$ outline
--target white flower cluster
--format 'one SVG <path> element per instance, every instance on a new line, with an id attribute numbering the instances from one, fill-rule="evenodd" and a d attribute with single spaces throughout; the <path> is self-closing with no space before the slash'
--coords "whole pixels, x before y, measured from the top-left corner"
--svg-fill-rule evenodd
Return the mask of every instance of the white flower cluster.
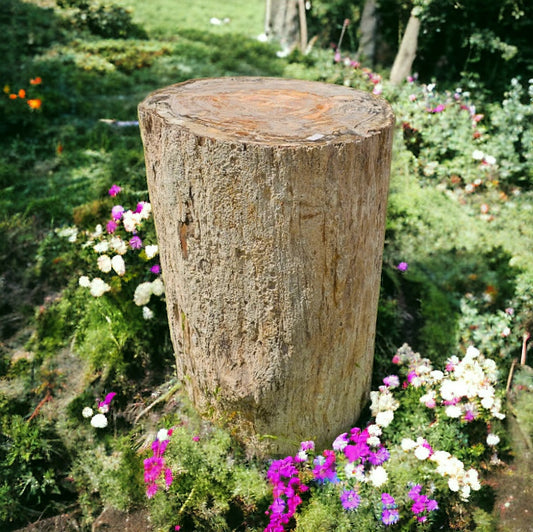
<path id="1" fill-rule="evenodd" d="M 82 416 L 85 418 L 91 418 L 90 424 L 96 428 L 104 428 L 108 425 L 108 421 L 106 416 L 104 412 L 99 411 L 98 413 L 94 414 L 93 409 L 89 407 L 85 407 L 82 411 Z"/>
<path id="2" fill-rule="evenodd" d="M 470 346 L 462 360 L 452 356 L 448 361 L 447 368 L 449 369 L 447 377 L 442 379 L 439 392 L 442 399 L 448 405 L 446 412 L 449 417 L 459 417 L 470 411 L 474 411 L 481 407 L 490 413 L 490 415 L 498 419 L 504 419 L 505 415 L 501 412 L 502 404 L 500 399 L 495 396 L 495 389 L 494 385 L 497 381 L 498 372 L 494 360 L 485 358 L 476 347 Z M 449 407 L 455 407 L 452 411 Z"/>
<path id="3" fill-rule="evenodd" d="M 153 281 L 149 282 L 144 282 L 138 285 L 135 291 L 134 296 L 134 303 L 139 306 L 144 306 L 150 301 L 151 295 L 160 296 L 164 293 L 164 286 L 162 281 L 159 277 Z"/>
<path id="4" fill-rule="evenodd" d="M 433 369 L 428 359 L 421 358 L 419 354 L 412 351 L 407 346 L 403 346 L 395 357 L 397 364 L 408 364 L 409 369 L 408 378 L 409 384 L 416 387 L 426 387 L 426 392 L 419 400 L 429 408 L 434 408 L 439 404 L 445 407 L 444 412 L 449 418 L 462 418 L 466 421 L 470 421 L 476 418 L 482 410 L 491 416 L 500 420 L 506 418 L 502 411 L 502 403 L 500 398 L 496 397 L 495 385 L 497 381 L 498 373 L 495 361 L 484 357 L 477 348 L 469 346 L 463 359 L 453 356 L 448 359 L 445 372 Z"/>
<path id="5" fill-rule="evenodd" d="M 480 161 L 486 165 L 494 165 L 496 164 L 496 160 L 494 156 L 486 154 L 482 151 L 477 149 L 473 151 L 472 155 L 472 159 Z"/>
<path id="6" fill-rule="evenodd" d="M 419 437 L 416 441 L 409 438 L 404 438 L 401 442 L 401 447 L 404 452 L 413 452 L 416 458 L 422 461 L 427 460 L 435 463 L 436 467 L 436 471 L 439 475 L 448 479 L 448 486 L 451 491 L 458 492 L 462 500 L 468 500 L 471 491 L 478 491 L 481 487 L 479 480 L 478 472 L 472 468 L 465 471 L 463 462 L 446 451 L 434 451 L 425 439 Z"/>
<path id="7" fill-rule="evenodd" d="M 105 274 L 114 274 L 121 278 L 126 275 L 127 267 L 125 256 L 129 250 L 138 250 L 142 260 L 151 260 L 159 253 L 158 245 L 145 245 L 137 233 L 144 221 L 151 217 L 151 204 L 147 202 L 138 202 L 136 211 L 126 210 L 120 205 L 116 205 L 111 211 L 111 219 L 105 228 L 99 223 L 93 232 L 85 233 L 88 237 L 83 247 L 92 249 L 97 255 L 96 264 L 99 271 Z M 153 318 L 154 313 L 147 305 L 152 295 L 161 296 L 165 293 L 162 279 L 157 278 L 150 282 L 144 282 L 138 285 L 134 293 L 134 301 L 136 305 L 141 306 L 144 319 L 148 320 Z M 91 278 L 84 274 L 79 280 L 79 285 L 89 289 L 92 296 L 99 297 L 111 290 L 111 286 L 100 277 Z M 74 242 L 78 235 L 77 229 L 66 228 L 60 235 Z M 123 238 L 116 231 L 121 227 L 130 234 Z M 160 273 L 159 265 L 153 265 L 151 271 L 155 276 Z M 114 191 L 114 196 L 119 192 Z M 130 279 L 131 275 L 125 278 Z"/>
<path id="8" fill-rule="evenodd" d="M 370 407 L 372 416 L 375 416 L 375 424 L 381 427 L 386 427 L 391 423 L 394 418 L 394 411 L 398 409 L 399 403 L 394 397 L 389 386 L 380 386 L 379 391 L 370 391 L 371 406 Z"/>
<path id="9" fill-rule="evenodd" d="M 149 218 L 151 214 L 151 204 L 147 202 L 142 202 L 139 204 L 141 208 L 140 212 L 134 212 L 130 210 L 124 211 L 122 219 L 125 230 L 129 232 L 133 232 L 141 225 L 143 221 Z"/>
<path id="10" fill-rule="evenodd" d="M 444 477 L 448 477 L 448 486 L 451 491 L 458 492 L 462 500 L 468 500 L 471 491 L 478 491 L 481 487 L 479 480 L 478 473 L 475 469 L 471 468 L 465 471 L 463 462 L 445 451 L 436 451 L 431 455 L 430 460 L 436 463 L 436 469 L 437 473 Z"/>
<path id="11" fill-rule="evenodd" d="M 93 297 L 99 297 L 111 289 L 110 285 L 109 285 L 100 278 L 98 277 L 91 279 L 87 276 L 81 276 L 79 279 L 79 285 L 82 287 L 89 288 L 90 292 Z"/>

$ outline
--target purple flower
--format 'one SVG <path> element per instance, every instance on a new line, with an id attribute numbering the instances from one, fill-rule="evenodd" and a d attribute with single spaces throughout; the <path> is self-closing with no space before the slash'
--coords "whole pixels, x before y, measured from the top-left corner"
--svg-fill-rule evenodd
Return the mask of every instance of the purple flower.
<path id="1" fill-rule="evenodd" d="M 115 220 L 119 220 L 122 218 L 124 211 L 124 207 L 121 206 L 121 205 L 117 205 L 113 207 L 111 211 L 112 218 Z"/>
<path id="2" fill-rule="evenodd" d="M 381 498 L 382 503 L 385 508 L 395 508 L 396 506 L 395 499 L 390 494 L 386 493 L 382 493 Z"/>
<path id="3" fill-rule="evenodd" d="M 408 493 L 408 496 L 413 500 L 420 496 L 421 489 L 421 485 L 419 484 L 414 484 Z"/>
<path id="4" fill-rule="evenodd" d="M 160 274 L 161 270 L 161 269 L 159 264 L 154 264 L 150 269 L 151 272 L 157 275 Z"/>
<path id="5" fill-rule="evenodd" d="M 401 261 L 397 266 L 397 269 L 402 272 L 403 272 L 407 271 L 408 267 L 408 264 L 409 263 Z"/>
<path id="6" fill-rule="evenodd" d="M 385 462 L 390 458 L 390 454 L 388 450 L 383 446 L 382 446 L 375 452 L 370 453 L 368 459 L 371 464 L 376 466 L 381 465 Z"/>
<path id="7" fill-rule="evenodd" d="M 303 451 L 310 450 L 314 450 L 315 444 L 314 446 L 314 441 L 310 441 L 305 441 L 301 442 L 300 447 L 301 450 Z"/>
<path id="8" fill-rule="evenodd" d="M 110 196 L 114 197 L 115 196 L 119 193 L 121 192 L 122 188 L 119 186 L 115 184 L 113 184 L 109 190 L 108 192 Z"/>
<path id="9" fill-rule="evenodd" d="M 382 512 L 381 519 L 384 525 L 389 525 L 397 523 L 399 520 L 399 512 L 397 509 L 393 509 L 385 508 Z"/>
<path id="10" fill-rule="evenodd" d="M 341 501 L 342 505 L 345 510 L 355 510 L 359 506 L 360 502 L 360 497 L 356 491 L 352 490 L 345 490 L 340 496 Z"/>
<path id="11" fill-rule="evenodd" d="M 132 249 L 141 249 L 143 245 L 143 243 L 140 237 L 138 236 L 134 236 L 129 240 L 129 244 Z"/>
<path id="12" fill-rule="evenodd" d="M 335 459 L 336 459 L 334 451 L 330 450 L 325 450 L 322 456 L 315 458 L 314 462 L 315 466 L 313 470 L 313 474 L 315 479 L 321 481 L 328 481 L 332 482 L 336 479 L 335 464 Z"/>

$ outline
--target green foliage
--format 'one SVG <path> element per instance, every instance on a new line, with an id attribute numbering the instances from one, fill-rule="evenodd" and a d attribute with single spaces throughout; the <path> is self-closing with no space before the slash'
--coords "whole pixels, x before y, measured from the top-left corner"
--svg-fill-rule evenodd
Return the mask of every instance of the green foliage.
<path id="1" fill-rule="evenodd" d="M 89 442 L 93 445 L 86 445 L 78 454 L 70 472 L 77 489 L 84 512 L 88 519 L 103 504 L 124 511 L 129 510 L 139 505 L 143 499 L 142 462 L 139 455 L 135 452 L 133 443 L 128 437 L 116 438 L 111 449 L 103 443 L 98 443 L 89 436 Z"/>
<path id="2" fill-rule="evenodd" d="M 7 527 L 23 522 L 26 515 L 37 517 L 54 506 L 54 498 L 58 502 L 64 493 L 60 488 L 60 464 L 64 459 L 62 446 L 50 426 L 36 422 L 30 422 L 17 415 L 9 416 L 3 415 L 0 419 L 1 428 L 0 445 L 0 467 L 3 472 L 0 487 L 0 523 Z"/>
<path id="3" fill-rule="evenodd" d="M 316 0 L 311 3 L 311 9 L 307 12 L 308 22 L 308 32 L 311 37 L 318 36 L 321 46 L 326 47 L 332 45 L 338 46 L 344 22 L 347 18 L 350 22 L 346 27 L 341 45 L 341 49 L 356 51 L 358 46 L 359 35 L 358 35 L 360 19 L 364 4 L 362 0 L 355 1 L 337 0 Z"/>
<path id="4" fill-rule="evenodd" d="M 64 16 L 77 30 L 86 30 L 95 35 L 105 38 L 129 38 L 134 37 L 141 38 L 146 36 L 146 33 L 132 21 L 131 11 L 113 3 L 103 3 L 98 1 L 72 0 L 57 0 L 57 5 L 66 10 Z"/>
<path id="5" fill-rule="evenodd" d="M 197 427 L 199 431 L 194 438 L 193 426 L 177 426 L 173 431 L 164 457 L 166 466 L 172 468 L 174 479 L 168 491 L 159 490 L 150 502 L 151 514 L 153 521 L 162 531 L 179 524 L 186 530 L 250 530 L 264 519 L 264 511 L 268 505 L 269 491 L 263 474 L 254 463 L 246 461 L 236 443 L 232 441 L 228 433 L 217 428 Z"/>

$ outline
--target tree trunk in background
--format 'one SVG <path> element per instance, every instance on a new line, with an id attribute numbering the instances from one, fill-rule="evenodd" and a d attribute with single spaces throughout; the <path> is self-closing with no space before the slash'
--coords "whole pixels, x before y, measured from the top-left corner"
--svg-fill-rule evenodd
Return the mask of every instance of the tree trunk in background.
<path id="1" fill-rule="evenodd" d="M 358 60 L 372 67 L 375 65 L 375 61 L 377 44 L 378 17 L 377 10 L 377 4 L 376 0 L 366 0 L 360 22 L 360 41 L 357 56 Z"/>
<path id="2" fill-rule="evenodd" d="M 265 27 L 265 34 L 270 40 L 274 40 L 278 42 L 284 51 L 290 51 L 300 44 L 300 18 L 298 0 L 266 0 Z"/>
<path id="3" fill-rule="evenodd" d="M 418 36 L 420 28 L 420 19 L 411 13 L 410 17 L 399 48 L 398 52 L 394 61 L 390 76 L 390 81 L 395 84 L 399 84 L 403 81 L 410 75 L 412 66 L 416 55 L 417 49 Z"/>
<path id="4" fill-rule="evenodd" d="M 222 418 L 239 420 L 238 430 L 244 439 L 265 434 L 274 436 L 266 450 L 271 453 L 294 453 L 300 440 L 314 439 L 319 447 L 330 446 L 336 436 L 352 427 L 367 399 L 370 390 L 394 118 L 388 103 L 368 93 L 334 85 L 276 78 L 225 78 L 193 80 L 153 92 L 138 108 L 145 151 L 149 191 L 158 235 L 170 326 L 179 375 L 200 412 L 219 412 Z"/>

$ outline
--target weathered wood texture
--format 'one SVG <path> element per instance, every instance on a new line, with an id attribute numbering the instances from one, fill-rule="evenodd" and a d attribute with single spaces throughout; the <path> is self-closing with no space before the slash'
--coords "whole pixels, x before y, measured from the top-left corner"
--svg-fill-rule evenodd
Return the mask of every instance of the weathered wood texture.
<path id="1" fill-rule="evenodd" d="M 256 433 L 275 435 L 270 452 L 293 452 L 301 439 L 314 439 L 320 447 L 327 445 L 357 419 L 369 393 L 382 256 L 394 117 L 388 104 L 374 95 L 334 85 L 274 78 L 225 78 L 189 81 L 154 92 L 138 106 L 145 152 L 149 190 L 158 236 L 170 324 L 178 371 L 199 410 L 214 407 L 227 415 L 236 412 L 249 422 Z"/>

